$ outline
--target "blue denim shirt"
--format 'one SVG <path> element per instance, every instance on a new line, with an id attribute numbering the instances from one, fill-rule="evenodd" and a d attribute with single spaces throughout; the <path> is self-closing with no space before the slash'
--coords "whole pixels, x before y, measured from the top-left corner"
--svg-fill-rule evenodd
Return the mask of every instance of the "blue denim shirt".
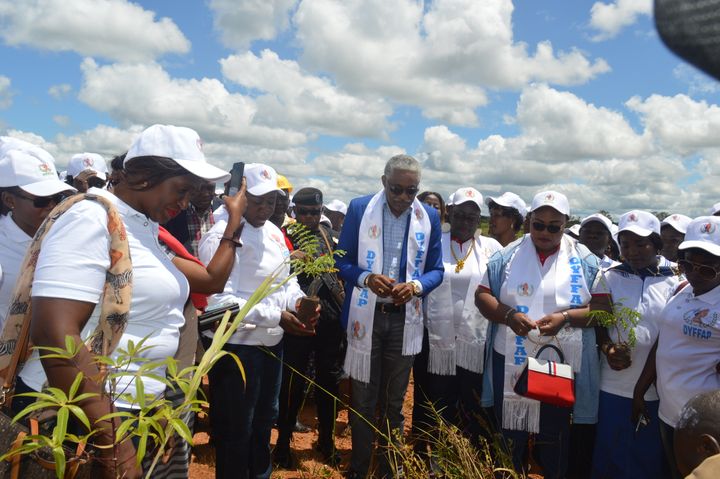
<path id="1" fill-rule="evenodd" d="M 599 354 L 597 349 L 595 331 L 592 327 L 582 329 L 583 350 L 582 355 L 582 372 L 575 375 L 575 386 L 576 400 L 573 412 L 573 422 L 580 424 L 597 424 L 599 398 L 600 372 Z M 487 265 L 487 272 L 490 286 L 494 297 L 499 298 L 504 275 L 505 268 L 522 240 L 520 239 L 510 244 L 505 248 L 492 256 Z M 489 407 L 493 405 L 493 385 L 492 376 L 493 344 L 497 323 L 490 322 L 488 328 L 488 339 L 486 343 L 485 358 L 485 373 L 483 377 L 483 385 L 481 403 L 483 407 Z M 580 257 L 585 279 L 588 285 L 592 285 L 599 270 L 598 258 L 593 254 L 582 244 L 576 242 L 576 251 Z"/>

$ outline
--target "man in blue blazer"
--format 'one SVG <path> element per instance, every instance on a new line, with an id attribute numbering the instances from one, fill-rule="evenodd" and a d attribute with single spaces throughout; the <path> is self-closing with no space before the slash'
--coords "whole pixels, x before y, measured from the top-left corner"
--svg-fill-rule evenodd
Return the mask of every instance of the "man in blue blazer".
<path id="1" fill-rule="evenodd" d="M 345 370 L 352 379 L 352 407 L 364 420 L 355 414 L 351 414 L 352 436 L 352 458 L 347 478 L 363 478 L 368 474 L 374 437 L 373 423 L 381 432 L 380 445 L 384 446 L 397 430 L 402 432 L 403 422 L 402 407 L 415 354 L 420 351 L 423 335 L 422 298 L 441 283 L 443 275 L 440 220 L 436 210 L 416 200 L 421 173 L 418 161 L 407 155 L 396 155 L 387 162 L 382 180 L 383 190 L 375 194 L 351 200 L 337 248 L 346 254 L 337 260 L 338 273 L 345 282 L 346 294 L 342 317 L 343 325 L 347 328 L 348 348 L 345 361 Z M 379 477 L 395 477 L 398 471 L 391 471 L 387 456 L 383 454 L 379 461 Z M 378 404 L 381 418 L 379 425 L 374 418 Z"/>

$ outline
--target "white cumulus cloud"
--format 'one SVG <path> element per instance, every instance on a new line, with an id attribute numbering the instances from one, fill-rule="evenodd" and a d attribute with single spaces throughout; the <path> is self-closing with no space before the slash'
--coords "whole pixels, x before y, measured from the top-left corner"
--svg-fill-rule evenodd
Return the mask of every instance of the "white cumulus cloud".
<path id="1" fill-rule="evenodd" d="M 590 26 L 599 32 L 592 39 L 598 41 L 606 40 L 615 37 L 622 29 L 635 23 L 640 15 L 652 15 L 652 0 L 615 0 L 615 2 L 609 3 L 597 2 L 593 4 L 591 11 Z"/>
<path id="2" fill-rule="evenodd" d="M 74 51 L 84 56 L 102 57 L 120 61 L 140 61 L 152 59 L 167 53 L 185 53 L 190 49 L 190 43 L 173 21 L 168 18 L 155 19 L 155 13 L 127 0 L 0 0 L 0 35 L 8 45 L 24 45 L 52 51 Z"/>
<path id="3" fill-rule="evenodd" d="M 51 86 L 48 90 L 48 94 L 55 99 L 59 100 L 67 96 L 72 90 L 72 85 L 65 83 Z"/>
<path id="4" fill-rule="evenodd" d="M 13 93 L 11 89 L 11 79 L 5 76 L 0 75 L 0 109 L 8 108 L 12 105 L 12 101 Z"/>
<path id="5" fill-rule="evenodd" d="M 289 23 L 289 14 L 297 0 L 210 0 L 209 6 L 213 13 L 214 26 L 220 33 L 222 41 L 225 46 L 239 50 L 247 48 L 252 41 L 261 39 L 268 40 L 272 39 L 280 32 L 287 28 Z"/>
<path id="6" fill-rule="evenodd" d="M 251 52 L 231 56 L 220 61 L 223 74 L 226 78 L 249 89 L 267 93 L 256 97 L 257 111 L 255 119 L 259 123 L 276 125 L 299 130 L 304 129 L 323 134 L 363 137 L 376 137 L 384 135 L 391 128 L 386 119 L 392 112 L 390 105 L 381 99 L 364 99 L 347 94 L 333 85 L 329 79 L 315 76 L 303 71 L 297 62 L 290 60 L 281 60 L 274 51 L 264 49 L 259 57 Z"/>

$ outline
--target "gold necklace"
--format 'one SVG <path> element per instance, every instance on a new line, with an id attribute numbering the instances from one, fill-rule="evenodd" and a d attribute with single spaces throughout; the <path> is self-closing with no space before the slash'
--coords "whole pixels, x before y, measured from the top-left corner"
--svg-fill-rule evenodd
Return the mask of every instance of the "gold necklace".
<path id="1" fill-rule="evenodd" d="M 458 258 L 455 254 L 453 247 L 453 243 L 456 241 L 451 240 L 450 248 L 451 250 L 451 254 L 456 263 L 455 272 L 458 273 L 464 268 L 465 262 L 473 250 L 475 245 L 475 241 L 473 240 L 467 252 L 463 258 Z"/>

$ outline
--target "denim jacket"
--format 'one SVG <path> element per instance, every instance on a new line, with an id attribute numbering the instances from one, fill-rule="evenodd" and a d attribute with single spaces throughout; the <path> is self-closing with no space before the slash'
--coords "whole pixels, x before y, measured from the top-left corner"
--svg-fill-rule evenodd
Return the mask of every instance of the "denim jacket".
<path id="1" fill-rule="evenodd" d="M 582 372 L 575 375 L 575 386 L 576 400 L 573 412 L 573 422 L 580 424 L 593 424 L 597 423 L 599 397 L 599 355 L 596 343 L 596 337 L 594 327 L 582 328 L 583 351 L 582 356 Z M 494 297 L 499 298 L 505 269 L 523 239 L 521 238 L 493 255 L 487 264 L 487 272 L 490 286 Z M 489 407 L 493 405 L 493 388 L 492 373 L 493 347 L 495 332 L 498 327 L 497 323 L 489 322 L 485 354 L 485 370 L 481 401 L 483 407 Z M 588 286 L 591 287 L 599 270 L 598 258 L 583 245 L 574 241 L 576 251 L 581 260 L 584 276 Z"/>

